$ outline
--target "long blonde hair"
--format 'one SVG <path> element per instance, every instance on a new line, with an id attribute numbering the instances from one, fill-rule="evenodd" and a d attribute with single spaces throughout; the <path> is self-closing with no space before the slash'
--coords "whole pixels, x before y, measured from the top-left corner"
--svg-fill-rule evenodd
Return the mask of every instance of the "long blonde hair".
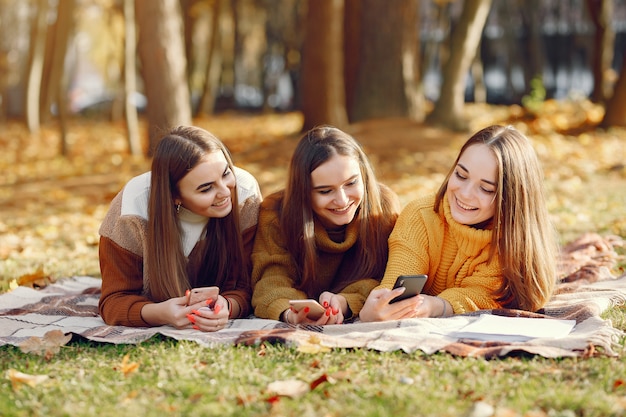
<path id="1" fill-rule="evenodd" d="M 502 267 L 503 283 L 496 291 L 499 301 L 507 307 L 535 311 L 543 307 L 551 296 L 557 280 L 556 267 L 558 252 L 556 233 L 549 217 L 545 199 L 543 172 L 536 154 L 529 139 L 511 126 L 494 125 L 485 128 L 473 135 L 463 146 L 456 160 L 437 194 L 434 210 L 438 211 L 447 189 L 448 182 L 463 152 L 470 146 L 477 144 L 487 145 L 496 157 L 498 168 L 498 174 L 490 258 L 497 257 Z"/>
<path id="2" fill-rule="evenodd" d="M 148 286 L 149 296 L 156 302 L 183 295 L 190 286 L 186 268 L 187 262 L 181 243 L 182 231 L 176 211 L 174 199 L 179 196 L 178 182 L 209 153 L 218 151 L 223 153 L 231 170 L 233 165 L 229 152 L 223 143 L 212 134 L 203 129 L 189 126 L 179 126 L 171 130 L 160 141 L 156 147 L 152 163 L 151 184 L 148 207 L 147 254 L 146 265 L 149 279 Z M 222 218 L 212 218 L 207 224 L 205 237 L 201 243 L 204 263 L 200 271 L 201 277 L 214 279 L 204 285 L 221 285 L 230 276 L 248 280 L 248 269 L 244 261 L 242 239 L 240 231 L 236 186 L 232 194 L 233 208 L 230 214 Z"/>

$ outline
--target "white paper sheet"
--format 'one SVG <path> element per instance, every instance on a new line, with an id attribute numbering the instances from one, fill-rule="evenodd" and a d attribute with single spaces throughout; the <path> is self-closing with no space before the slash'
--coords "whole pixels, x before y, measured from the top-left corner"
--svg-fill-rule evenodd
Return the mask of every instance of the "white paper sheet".
<path id="1" fill-rule="evenodd" d="M 477 320 L 449 335 L 459 338 L 467 338 L 488 341 L 504 341 L 508 342 L 521 341 L 525 341 L 536 338 L 559 338 L 566 337 L 573 329 L 576 323 L 575 320 L 568 320 L 537 318 L 509 317 L 485 314 L 480 316 Z"/>

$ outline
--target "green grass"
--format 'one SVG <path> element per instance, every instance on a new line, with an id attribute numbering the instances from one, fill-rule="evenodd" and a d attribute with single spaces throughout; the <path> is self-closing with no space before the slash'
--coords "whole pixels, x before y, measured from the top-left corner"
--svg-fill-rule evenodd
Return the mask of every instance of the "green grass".
<path id="1" fill-rule="evenodd" d="M 326 353 L 308 354 L 289 346 L 275 345 L 206 348 L 192 342 L 156 337 L 138 345 L 99 344 L 85 341 L 74 341 L 62 348 L 60 353 L 48 360 L 41 357 L 22 353 L 17 347 L 7 346 L 0 348 L 0 366 L 4 375 L 10 368 L 33 375 L 47 375 L 49 379 L 32 387 L 23 385 L 15 390 L 7 377 L 0 379 L 0 416 L 152 416 L 175 415 L 218 416 L 260 416 L 267 415 L 296 416 L 465 416 L 475 403 L 481 401 L 493 406 L 500 415 L 521 416 L 618 416 L 626 414 L 626 385 L 621 385 L 626 374 L 626 359 L 600 356 L 588 359 L 574 358 L 552 359 L 526 355 L 489 360 L 481 358 L 460 358 L 447 354 L 426 355 L 419 351 L 409 354 L 399 351 L 387 353 L 360 349 L 350 350 L 336 349 Z M 267 388 L 271 382 L 285 380 L 299 380 L 309 384 L 321 378 L 328 379 L 298 398 L 282 396 L 277 399 Z M 624 326 L 624 311 L 613 308 L 607 317 Z M 127 354 L 129 362 L 140 364 L 136 371 L 124 374 L 121 363 Z"/>

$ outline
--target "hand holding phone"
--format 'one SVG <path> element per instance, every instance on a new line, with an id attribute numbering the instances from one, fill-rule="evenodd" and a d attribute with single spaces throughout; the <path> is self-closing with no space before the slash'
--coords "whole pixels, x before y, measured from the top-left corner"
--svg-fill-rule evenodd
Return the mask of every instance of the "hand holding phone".
<path id="1" fill-rule="evenodd" d="M 201 287 L 192 289 L 187 296 L 187 306 L 195 304 L 199 302 L 209 300 L 209 299 L 213 300 L 211 305 L 208 307 L 212 307 L 218 299 L 219 293 L 219 287 L 215 286 L 209 287 Z"/>
<path id="2" fill-rule="evenodd" d="M 389 303 L 390 304 L 415 296 L 420 294 L 428 278 L 428 276 L 424 274 L 418 275 L 404 275 L 398 276 L 393 288 L 394 289 L 401 287 L 405 287 L 405 291 L 400 295 L 392 299 Z"/>
<path id="3" fill-rule="evenodd" d="M 306 317 L 312 320 L 316 320 L 320 318 L 326 311 L 323 306 L 319 304 L 316 300 L 312 299 L 307 299 L 305 300 L 290 300 L 290 304 L 295 310 L 299 311 L 305 307 L 309 307 L 309 311 Z"/>

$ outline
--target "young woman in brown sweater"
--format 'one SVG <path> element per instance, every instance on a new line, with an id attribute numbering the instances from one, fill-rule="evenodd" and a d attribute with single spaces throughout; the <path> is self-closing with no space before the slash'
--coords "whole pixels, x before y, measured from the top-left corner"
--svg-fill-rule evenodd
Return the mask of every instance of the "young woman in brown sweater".
<path id="1" fill-rule="evenodd" d="M 98 309 L 105 322 L 112 325 L 137 326 L 170 325 L 177 328 L 193 328 L 204 331 L 214 331 L 225 327 L 229 318 L 246 317 L 250 312 L 250 298 L 251 294 L 249 256 L 257 221 L 261 195 L 257 181 L 247 172 L 233 165 L 228 151 L 221 141 L 204 129 L 181 126 L 173 129 L 159 141 L 154 154 L 151 171 L 131 179 L 114 199 L 101 227 L 99 253 L 102 278 L 102 292 Z M 216 286 L 210 298 L 189 304 L 189 290 L 193 288 Z"/>
<path id="2" fill-rule="evenodd" d="M 399 209 L 398 197 L 387 187 L 377 182 L 370 163 L 358 142 L 348 134 L 334 127 L 323 126 L 312 129 L 301 138 L 291 159 L 286 188 L 266 198 L 261 207 L 252 257 L 253 267 L 252 278 L 254 286 L 252 304 L 256 316 L 269 319 L 279 319 L 291 324 L 304 323 L 322 325 L 340 323 L 357 316 L 370 290 L 378 285 L 384 271 L 387 260 L 387 239 L 394 225 Z M 307 308 L 290 308 L 290 299 L 315 299 L 324 307 L 325 313 L 318 320 L 307 316 Z"/>

